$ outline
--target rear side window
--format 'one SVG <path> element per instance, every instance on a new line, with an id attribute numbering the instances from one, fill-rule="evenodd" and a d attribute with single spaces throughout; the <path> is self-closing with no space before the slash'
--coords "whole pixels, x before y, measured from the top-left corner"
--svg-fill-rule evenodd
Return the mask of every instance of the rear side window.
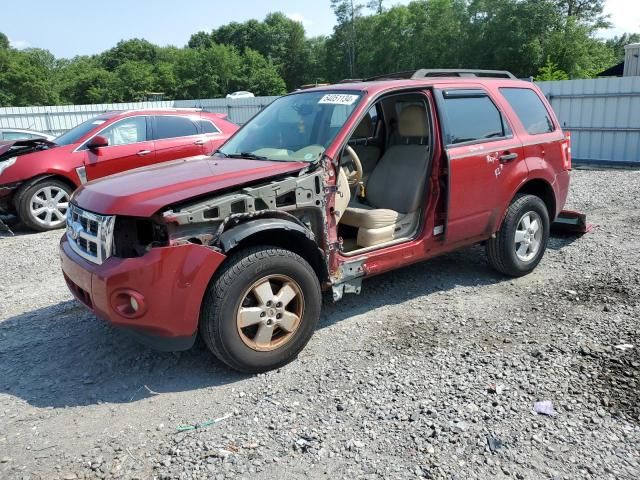
<path id="1" fill-rule="evenodd" d="M 220 131 L 211 121 L 205 120 L 199 120 L 198 122 L 201 128 L 202 133 L 219 133 Z"/>
<path id="2" fill-rule="evenodd" d="M 500 112 L 488 96 L 482 93 L 466 95 L 452 92 L 444 92 L 444 107 L 446 116 L 447 132 L 447 145 L 486 140 L 505 137 L 512 133 L 505 122 Z"/>
<path id="3" fill-rule="evenodd" d="M 157 116 L 156 118 L 155 139 L 159 139 L 181 137 L 199 134 L 196 126 L 189 118 L 173 116 Z"/>
<path id="4" fill-rule="evenodd" d="M 545 106 L 535 91 L 525 88 L 499 88 L 502 94 L 511 106 L 519 118 L 528 133 L 532 135 L 553 132 L 555 128 L 550 115 Z"/>

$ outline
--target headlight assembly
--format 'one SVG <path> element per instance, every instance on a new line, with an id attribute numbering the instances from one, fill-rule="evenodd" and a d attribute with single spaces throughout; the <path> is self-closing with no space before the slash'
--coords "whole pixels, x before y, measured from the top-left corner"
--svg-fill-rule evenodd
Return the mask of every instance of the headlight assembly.
<path id="1" fill-rule="evenodd" d="M 17 159 L 17 157 L 12 157 L 6 160 L 0 161 L 0 175 L 8 168 L 13 165 L 14 165 Z"/>

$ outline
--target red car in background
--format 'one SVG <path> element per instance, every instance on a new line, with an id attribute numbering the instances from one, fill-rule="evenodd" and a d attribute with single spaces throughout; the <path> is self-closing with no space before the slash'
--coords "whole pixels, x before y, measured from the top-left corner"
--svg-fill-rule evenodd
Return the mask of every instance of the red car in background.
<path id="1" fill-rule="evenodd" d="M 0 143 L 0 213 L 16 214 L 21 222 L 34 230 L 44 231 L 63 227 L 71 193 L 79 186 L 89 181 L 117 173 L 168 161 L 212 153 L 226 141 L 238 128 L 221 114 L 203 112 L 191 109 L 162 109 L 158 110 L 141 110 L 105 113 L 78 125 L 51 142 L 43 139 L 34 139 Z"/>

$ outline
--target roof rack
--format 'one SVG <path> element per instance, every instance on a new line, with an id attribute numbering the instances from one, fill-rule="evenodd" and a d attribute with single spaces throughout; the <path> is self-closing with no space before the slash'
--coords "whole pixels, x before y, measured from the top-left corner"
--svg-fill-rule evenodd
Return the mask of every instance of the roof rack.
<path id="1" fill-rule="evenodd" d="M 367 78 L 363 81 L 399 79 L 414 79 L 430 77 L 474 77 L 497 78 L 504 78 L 517 79 L 514 75 L 508 71 L 492 70 L 468 69 L 420 69 L 416 71 L 415 70 L 391 73 Z"/>

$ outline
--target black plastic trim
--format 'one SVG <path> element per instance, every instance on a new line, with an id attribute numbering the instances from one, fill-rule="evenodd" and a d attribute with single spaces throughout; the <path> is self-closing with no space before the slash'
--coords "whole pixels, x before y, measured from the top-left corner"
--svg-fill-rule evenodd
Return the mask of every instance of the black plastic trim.
<path id="1" fill-rule="evenodd" d="M 191 336 L 165 337 L 154 335 L 138 329 L 127 327 L 118 327 L 116 328 L 137 341 L 154 349 L 159 351 L 170 352 L 184 351 L 192 348 L 195 342 L 197 336 L 197 332 Z"/>

